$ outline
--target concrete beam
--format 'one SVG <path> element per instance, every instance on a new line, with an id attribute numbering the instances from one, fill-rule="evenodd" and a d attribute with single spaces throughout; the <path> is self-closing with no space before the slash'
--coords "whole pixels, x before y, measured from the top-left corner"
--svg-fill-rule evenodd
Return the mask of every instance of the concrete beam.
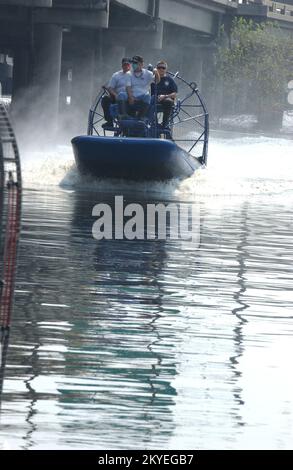
<path id="1" fill-rule="evenodd" d="M 238 0 L 208 0 L 206 3 L 210 2 L 217 5 L 224 6 L 226 8 L 234 8 L 236 9 L 238 5 Z"/>
<path id="2" fill-rule="evenodd" d="M 185 0 L 184 2 L 181 0 L 156 0 L 155 4 L 154 12 L 156 12 L 156 16 L 162 20 L 208 34 L 214 34 L 214 29 L 215 19 L 218 13 L 224 13 L 225 9 L 222 3 L 218 5 L 212 0 Z M 115 4 L 122 5 L 138 12 L 149 15 L 151 3 L 149 0 L 115 0 Z"/>
<path id="3" fill-rule="evenodd" d="M 116 5 L 117 4 L 120 4 L 121 6 L 125 6 L 134 10 L 141 13 L 148 14 L 149 10 L 149 0 L 115 0 Z"/>
<path id="4" fill-rule="evenodd" d="M 52 0 L 0 0 L 0 5 L 13 6 L 36 7 L 52 7 Z"/>
<path id="5" fill-rule="evenodd" d="M 61 25 L 62 26 L 77 26 L 77 27 L 94 29 L 101 28 L 108 28 L 109 16 L 109 12 L 106 3 L 104 10 L 69 9 L 67 8 L 54 8 L 50 9 L 36 8 L 33 12 L 34 21 L 37 23 Z"/>
<path id="6" fill-rule="evenodd" d="M 214 34 L 214 22 L 215 14 L 211 11 L 199 8 L 195 8 L 190 4 L 184 4 L 184 6 L 180 0 L 171 1 L 169 0 L 161 0 L 159 6 L 159 17 L 163 20 L 175 24 L 182 26 L 208 34 Z"/>
<path id="7" fill-rule="evenodd" d="M 112 45 L 119 44 L 124 46 L 135 55 L 138 46 L 146 50 L 151 49 L 159 50 L 162 49 L 163 41 L 163 34 L 164 26 L 162 20 L 156 20 L 156 30 L 151 30 L 135 28 L 129 27 L 128 29 L 118 28 L 109 28 L 107 32 L 104 33 L 106 39 L 106 43 Z"/>
<path id="8" fill-rule="evenodd" d="M 180 12 L 188 6 L 194 9 L 200 8 L 212 11 L 224 13 L 227 9 L 236 9 L 238 5 L 238 0 L 184 0 L 184 2 L 179 0 L 180 6 Z M 145 14 L 150 14 L 151 7 L 154 3 L 158 4 L 164 0 L 115 0 L 115 3 L 129 8 Z M 172 4 L 175 0 L 171 0 Z"/>
<path id="9" fill-rule="evenodd" d="M 238 0 L 184 0 L 184 3 L 188 4 L 194 8 L 200 8 L 220 13 L 224 13 L 232 9 L 232 11 L 236 9 L 237 9 L 238 4 Z"/>
<path id="10" fill-rule="evenodd" d="M 262 4 L 240 4 L 237 10 L 237 14 L 243 16 L 265 16 L 266 18 L 268 11 L 268 5 Z"/>
<path id="11" fill-rule="evenodd" d="M 97 10 L 104 9 L 108 6 L 109 2 L 109 0 L 53 0 L 53 7 L 63 8 L 78 9 L 83 9 L 92 10 L 99 9 Z"/>

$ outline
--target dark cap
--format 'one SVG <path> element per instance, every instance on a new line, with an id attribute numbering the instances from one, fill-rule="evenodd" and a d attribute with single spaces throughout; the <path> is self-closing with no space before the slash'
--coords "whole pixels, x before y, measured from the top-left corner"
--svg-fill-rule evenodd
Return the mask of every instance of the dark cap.
<path id="1" fill-rule="evenodd" d="M 131 59 L 130 58 L 124 57 L 122 60 L 122 64 L 126 64 L 126 63 L 130 64 L 131 63 Z"/>
<path id="2" fill-rule="evenodd" d="M 144 61 L 143 57 L 138 55 L 136 55 L 132 57 L 132 62 L 134 62 L 143 63 Z"/>

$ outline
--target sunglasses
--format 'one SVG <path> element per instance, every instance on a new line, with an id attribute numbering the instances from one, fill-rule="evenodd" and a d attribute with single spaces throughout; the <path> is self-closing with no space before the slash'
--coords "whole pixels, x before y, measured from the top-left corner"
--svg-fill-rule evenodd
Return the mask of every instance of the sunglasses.
<path id="1" fill-rule="evenodd" d="M 158 66 L 157 69 L 166 69 L 166 67 L 164 66 Z"/>

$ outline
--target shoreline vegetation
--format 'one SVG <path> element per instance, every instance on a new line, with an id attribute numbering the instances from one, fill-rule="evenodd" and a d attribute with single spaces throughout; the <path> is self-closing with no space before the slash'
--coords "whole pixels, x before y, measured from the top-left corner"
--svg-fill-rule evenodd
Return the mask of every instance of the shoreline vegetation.
<path id="1" fill-rule="evenodd" d="M 293 107 L 289 103 L 289 84 L 292 79 L 293 53 L 293 40 L 281 30 L 277 24 L 270 22 L 258 22 L 240 17 L 233 20 L 231 28 L 227 32 L 223 26 L 219 36 L 217 50 L 215 54 L 216 79 L 222 83 L 224 93 L 221 97 L 222 102 L 218 108 L 220 112 L 225 109 L 231 114 L 243 114 L 254 115 L 256 119 L 252 126 L 258 130 L 276 131 L 284 125 L 284 112 L 289 112 Z"/>

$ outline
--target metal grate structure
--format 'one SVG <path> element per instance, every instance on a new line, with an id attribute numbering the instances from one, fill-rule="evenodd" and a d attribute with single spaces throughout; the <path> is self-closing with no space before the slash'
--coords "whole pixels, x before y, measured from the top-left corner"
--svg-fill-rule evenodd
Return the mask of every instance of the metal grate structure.
<path id="1" fill-rule="evenodd" d="M 20 161 L 18 149 L 14 133 L 8 116 L 7 111 L 2 103 L 0 103 L 0 316 L 1 338 L 0 360 L 1 364 L 0 373 L 0 395 L 2 389 L 5 360 L 8 345 L 9 329 L 10 328 L 14 293 L 14 285 L 16 270 L 18 238 L 19 239 L 21 211 L 21 193 L 22 191 Z"/>

